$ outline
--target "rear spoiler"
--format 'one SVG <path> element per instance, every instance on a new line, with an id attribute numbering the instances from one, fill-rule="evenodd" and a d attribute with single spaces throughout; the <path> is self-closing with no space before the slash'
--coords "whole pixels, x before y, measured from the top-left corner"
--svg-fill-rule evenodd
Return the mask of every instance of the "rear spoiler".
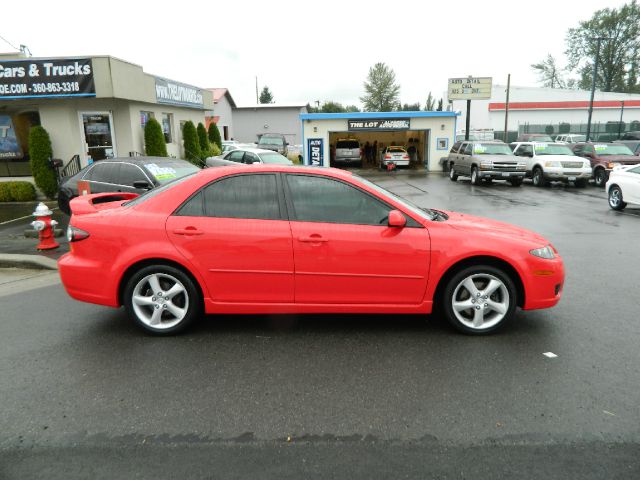
<path id="1" fill-rule="evenodd" d="M 94 213 L 98 211 L 119 206 L 124 202 L 135 198 L 140 195 L 136 193 L 126 192 L 109 192 L 107 193 L 102 193 L 86 195 L 82 195 L 74 198 L 70 201 L 70 208 L 73 215 L 80 215 Z M 111 205 L 102 205 L 102 204 L 114 203 Z M 115 202 L 120 202 L 116 204 Z"/>

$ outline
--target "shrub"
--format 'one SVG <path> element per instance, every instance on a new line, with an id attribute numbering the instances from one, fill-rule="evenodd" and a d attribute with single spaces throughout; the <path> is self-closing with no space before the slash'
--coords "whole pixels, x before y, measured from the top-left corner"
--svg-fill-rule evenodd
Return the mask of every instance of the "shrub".
<path id="1" fill-rule="evenodd" d="M 29 136 L 29 150 L 31 170 L 37 187 L 50 199 L 54 199 L 58 188 L 56 175 L 50 163 L 53 154 L 49 135 L 45 129 L 41 126 L 35 126 L 30 129 Z"/>
<path id="2" fill-rule="evenodd" d="M 213 144 L 217 145 L 220 150 L 222 149 L 222 143 L 221 136 L 219 130 L 217 126 L 213 121 L 209 126 L 208 131 L 208 135 L 209 141 Z"/>
<path id="3" fill-rule="evenodd" d="M 208 153 L 210 149 L 210 143 L 207 137 L 207 130 L 201 122 L 197 126 L 197 132 L 200 149 L 203 154 Z"/>
<path id="4" fill-rule="evenodd" d="M 571 125 L 568 123 L 564 122 L 559 124 L 559 133 L 562 134 L 567 134 L 569 133 L 571 129 Z"/>
<path id="5" fill-rule="evenodd" d="M 164 135 L 160 124 L 155 118 L 150 118 L 145 125 L 144 134 L 145 149 L 146 155 L 150 156 L 167 157 L 168 155 Z"/>
<path id="6" fill-rule="evenodd" d="M 24 202 L 36 200 L 36 193 L 34 185 L 27 181 L 8 181 L 6 182 L 0 182 L 0 202 Z"/>
<path id="7" fill-rule="evenodd" d="M 551 125 L 547 125 L 545 128 L 545 133 L 548 135 L 552 135 L 554 132 L 554 127 Z"/>
<path id="8" fill-rule="evenodd" d="M 203 166 L 202 155 L 198 139 L 196 128 L 192 121 L 188 121 L 184 124 L 183 131 L 183 145 L 186 159 L 198 166 Z"/>

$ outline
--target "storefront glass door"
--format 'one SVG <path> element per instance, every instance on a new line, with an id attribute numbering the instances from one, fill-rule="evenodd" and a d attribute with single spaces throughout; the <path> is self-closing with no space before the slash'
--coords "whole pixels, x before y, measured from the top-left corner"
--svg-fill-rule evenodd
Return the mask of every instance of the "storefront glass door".
<path id="1" fill-rule="evenodd" d="M 101 160 L 107 158 L 112 158 L 116 156 L 115 142 L 114 140 L 112 114 L 108 112 L 82 112 L 80 115 L 82 123 L 82 130 L 85 148 L 85 154 L 88 164 L 92 161 Z"/>

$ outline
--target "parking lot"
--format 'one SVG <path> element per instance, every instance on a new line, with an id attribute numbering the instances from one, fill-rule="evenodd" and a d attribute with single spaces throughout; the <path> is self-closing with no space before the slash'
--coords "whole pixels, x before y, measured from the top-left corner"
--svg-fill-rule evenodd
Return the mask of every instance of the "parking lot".
<path id="1" fill-rule="evenodd" d="M 208 317 L 182 336 L 166 338 L 147 337 L 126 320 L 124 311 L 75 302 L 68 297 L 60 284 L 2 296 L 3 312 L 0 327 L 0 426 L 0 477 L 101 478 L 156 474 L 157 478 L 186 477 L 312 478 L 351 477 L 424 478 L 427 471 L 439 478 L 634 478 L 640 475 L 640 384 L 638 300 L 640 209 L 629 206 L 623 213 L 610 210 L 604 190 L 591 185 L 582 189 L 559 184 L 536 189 L 527 181 L 520 188 L 501 182 L 473 187 L 465 178 L 453 183 L 444 175 L 402 170 L 392 173 L 370 170 L 353 170 L 421 206 L 490 217 L 537 231 L 550 240 L 564 258 L 567 275 L 563 299 L 554 309 L 517 313 L 516 320 L 495 335 L 471 338 L 457 333 L 436 316 L 354 316 L 332 315 Z"/>

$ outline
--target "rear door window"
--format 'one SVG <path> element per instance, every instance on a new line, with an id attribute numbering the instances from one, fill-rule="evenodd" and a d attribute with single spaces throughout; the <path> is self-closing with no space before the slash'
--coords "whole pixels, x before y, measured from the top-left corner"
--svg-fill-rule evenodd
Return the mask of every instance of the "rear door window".
<path id="1" fill-rule="evenodd" d="M 251 175 L 239 175 L 225 178 L 209 185 L 203 190 L 205 215 L 210 217 L 278 220 L 282 218 L 279 204 L 276 174 L 253 174 Z"/>
<path id="2" fill-rule="evenodd" d="M 240 163 L 242 163 L 245 152 L 240 150 L 233 150 L 226 158 L 226 159 L 232 161 Z"/>
<path id="3" fill-rule="evenodd" d="M 149 180 L 140 168 L 136 166 L 131 164 L 123 163 L 120 168 L 116 182 L 118 185 L 133 186 L 134 182 L 139 181 L 144 181 L 149 183 Z"/>

